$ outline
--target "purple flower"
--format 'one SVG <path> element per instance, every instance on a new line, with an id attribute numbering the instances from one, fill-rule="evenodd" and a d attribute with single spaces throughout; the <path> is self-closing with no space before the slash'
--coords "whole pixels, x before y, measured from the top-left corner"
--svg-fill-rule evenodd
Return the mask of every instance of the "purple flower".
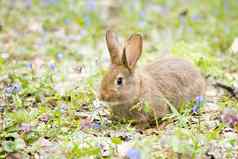
<path id="1" fill-rule="evenodd" d="M 13 91 L 11 86 L 10 86 L 6 88 L 5 89 L 5 93 L 8 94 L 12 94 Z"/>
<path id="2" fill-rule="evenodd" d="M 31 125 L 26 123 L 22 123 L 20 127 L 20 130 L 24 132 L 25 133 L 32 131 L 31 130 Z"/>
<path id="3" fill-rule="evenodd" d="M 88 33 L 87 32 L 85 29 L 81 29 L 80 31 L 80 35 L 83 36 L 84 36 Z"/>
<path id="4" fill-rule="evenodd" d="M 98 144 L 100 145 L 96 145 L 99 147 L 101 151 L 102 156 L 105 157 L 109 157 L 110 155 L 110 150 L 109 152 L 110 149 L 108 144 Z"/>
<path id="5" fill-rule="evenodd" d="M 145 11 L 142 10 L 139 14 L 140 18 L 144 18 L 145 16 Z"/>
<path id="6" fill-rule="evenodd" d="M 26 7 L 31 7 L 32 5 L 32 0 L 26 0 L 25 3 L 26 3 Z"/>
<path id="7" fill-rule="evenodd" d="M 26 66 L 27 68 L 32 69 L 32 63 L 27 63 Z"/>
<path id="8" fill-rule="evenodd" d="M 56 67 L 55 62 L 54 64 L 51 60 L 49 63 L 48 61 L 48 66 L 51 70 L 55 70 Z"/>
<path id="9" fill-rule="evenodd" d="M 101 127 L 100 123 L 93 123 L 92 126 L 93 129 L 99 129 Z"/>
<path id="10" fill-rule="evenodd" d="M 138 24 L 139 26 L 139 27 L 143 28 L 146 24 L 146 23 L 144 20 L 140 20 Z"/>
<path id="11" fill-rule="evenodd" d="M 194 99 L 196 100 L 196 104 L 201 104 L 204 100 L 203 96 L 198 96 Z"/>
<path id="12" fill-rule="evenodd" d="M 60 108 L 61 112 L 64 112 L 68 110 L 68 105 L 66 104 L 62 104 Z"/>
<path id="13" fill-rule="evenodd" d="M 39 120 L 45 123 L 47 123 L 49 119 L 49 116 L 46 114 L 42 116 L 42 118 L 41 116 Z"/>
<path id="14" fill-rule="evenodd" d="M 238 124 L 238 114 L 236 110 L 231 108 L 226 108 L 226 110 L 225 108 L 221 117 L 222 121 L 225 123 L 229 124 L 231 126 L 236 126 L 234 125 Z"/>
<path id="15" fill-rule="evenodd" d="M 192 15 L 191 18 L 193 21 L 198 21 L 202 19 L 203 18 L 199 15 Z"/>
<path id="16" fill-rule="evenodd" d="M 129 158 L 127 159 L 141 159 L 141 155 L 139 150 L 134 148 L 131 148 L 127 151 L 126 156 L 127 157 Z"/>
<path id="17" fill-rule="evenodd" d="M 204 97 L 202 96 L 197 96 L 195 99 L 195 104 L 192 109 L 193 114 L 194 113 L 198 113 L 201 106 L 203 105 L 204 101 Z"/>
<path id="18" fill-rule="evenodd" d="M 65 25 L 69 25 L 71 21 L 68 19 L 64 19 L 64 23 Z"/>
<path id="19" fill-rule="evenodd" d="M 90 0 L 86 1 L 86 6 L 88 10 L 93 11 L 96 9 L 96 1 L 94 0 Z"/>
<path id="20" fill-rule="evenodd" d="M 21 89 L 21 86 L 18 84 L 16 83 L 11 85 L 5 89 L 5 93 L 10 94 L 12 94 L 19 93 Z"/>

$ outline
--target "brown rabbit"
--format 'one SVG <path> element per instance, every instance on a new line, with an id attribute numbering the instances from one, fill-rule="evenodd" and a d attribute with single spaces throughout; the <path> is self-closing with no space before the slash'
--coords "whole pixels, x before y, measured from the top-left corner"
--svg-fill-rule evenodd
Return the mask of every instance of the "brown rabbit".
<path id="1" fill-rule="evenodd" d="M 171 104 L 177 108 L 182 104 L 189 101 L 194 100 L 196 96 L 200 96 L 204 95 L 206 85 L 204 79 L 198 70 L 194 68 L 190 62 L 182 59 L 171 57 L 162 57 L 154 62 L 148 64 L 142 69 L 137 68 L 136 64 L 142 53 L 142 36 L 138 34 L 130 35 L 123 48 L 119 43 L 115 34 L 111 31 L 107 31 L 106 36 L 106 40 L 111 59 L 111 66 L 108 73 L 106 74 L 101 83 L 100 94 L 100 99 L 109 103 L 114 117 L 121 119 L 131 119 L 138 123 L 147 123 L 153 119 L 161 117 L 170 112 L 170 108 L 169 104 Z M 146 105 L 150 108 L 145 111 L 144 106 Z"/>

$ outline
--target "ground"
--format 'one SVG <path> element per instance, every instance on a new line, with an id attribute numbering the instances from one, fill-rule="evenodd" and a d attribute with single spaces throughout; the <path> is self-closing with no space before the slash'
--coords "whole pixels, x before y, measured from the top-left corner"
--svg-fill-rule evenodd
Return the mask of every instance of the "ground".
<path id="1" fill-rule="evenodd" d="M 238 103 L 237 99 L 238 85 L 238 39 L 238 1 L 233 0 L 227 1 L 223 0 L 197 1 L 182 0 L 174 1 L 157 0 L 147 1 L 140 0 L 122 1 L 115 1 L 111 0 L 103 1 L 90 0 L 86 1 L 66 0 L 9 0 L 0 2 L 0 93 L 0 158 L 43 158 L 127 158 L 132 159 L 169 158 L 205 158 L 209 159 L 238 158 Z M 161 120 L 158 125 L 147 129 L 138 129 L 128 121 L 122 123 L 110 120 L 110 110 L 97 99 L 101 79 L 109 65 L 109 56 L 105 42 L 105 33 L 108 28 L 113 28 L 122 39 L 133 33 L 143 34 L 144 42 L 143 54 L 139 66 L 163 54 L 170 54 L 192 61 L 201 71 L 207 82 L 207 89 L 206 96 L 197 98 L 196 102 L 188 104 L 184 109 L 176 110 Z"/>

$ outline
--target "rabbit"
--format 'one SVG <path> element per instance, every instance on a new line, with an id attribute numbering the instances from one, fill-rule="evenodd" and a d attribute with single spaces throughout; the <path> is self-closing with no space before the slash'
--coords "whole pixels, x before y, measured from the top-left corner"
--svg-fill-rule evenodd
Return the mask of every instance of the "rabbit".
<path id="1" fill-rule="evenodd" d="M 147 123 L 162 117 L 171 112 L 171 105 L 178 109 L 181 105 L 193 100 L 198 96 L 203 96 L 206 89 L 206 84 L 204 79 L 198 69 L 197 69 L 188 61 L 178 58 L 170 56 L 159 57 L 158 59 L 153 62 L 146 64 L 143 68 L 139 68 L 137 64 L 142 52 L 143 40 L 141 34 L 134 34 L 129 37 L 124 46 L 121 46 L 116 35 L 113 31 L 109 30 L 106 33 L 106 42 L 111 61 L 111 65 L 108 71 L 103 78 L 100 85 L 99 98 L 110 105 L 111 111 L 114 118 L 122 120 L 124 119 L 133 121 L 136 123 Z"/>

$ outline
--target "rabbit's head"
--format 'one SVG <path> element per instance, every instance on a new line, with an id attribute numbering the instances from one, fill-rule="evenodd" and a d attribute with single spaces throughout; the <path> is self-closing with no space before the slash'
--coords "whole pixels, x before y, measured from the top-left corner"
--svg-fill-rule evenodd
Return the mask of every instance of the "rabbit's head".
<path id="1" fill-rule="evenodd" d="M 140 88 L 140 80 L 136 71 L 136 64 L 141 55 L 142 49 L 142 36 L 138 34 L 134 34 L 130 36 L 128 40 L 126 41 L 124 46 L 120 45 L 116 36 L 112 31 L 107 31 L 106 35 L 106 39 L 107 45 L 111 60 L 111 65 L 107 73 L 104 77 L 101 83 L 100 94 L 100 99 L 104 101 L 108 102 L 112 104 L 119 103 L 131 103 L 138 95 Z"/>

